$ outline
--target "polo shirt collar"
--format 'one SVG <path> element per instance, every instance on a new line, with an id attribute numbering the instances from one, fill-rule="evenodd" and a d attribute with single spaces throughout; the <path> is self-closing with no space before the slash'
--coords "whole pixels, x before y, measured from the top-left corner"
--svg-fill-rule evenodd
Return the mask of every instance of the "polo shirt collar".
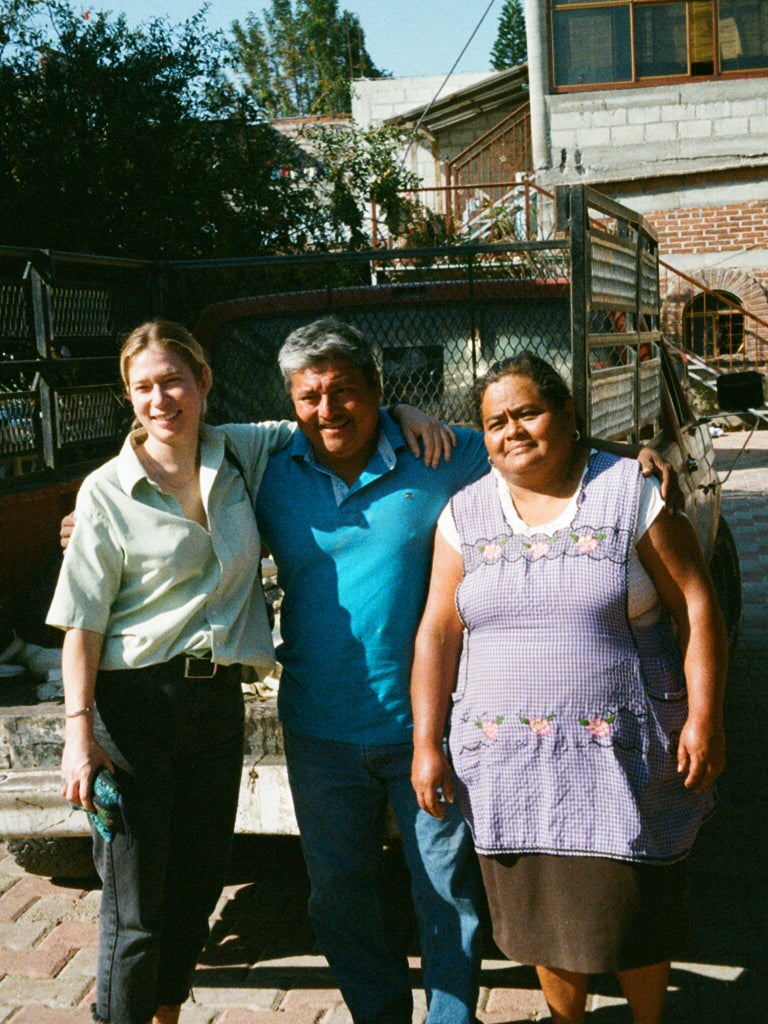
<path id="1" fill-rule="evenodd" d="M 341 484 L 340 490 L 345 494 L 357 490 L 373 479 L 393 469 L 396 463 L 398 451 L 407 447 L 399 427 L 384 410 L 379 410 L 379 434 L 377 448 L 368 464 L 350 489 Z M 319 462 L 309 441 L 300 429 L 295 432 L 290 449 L 292 459 L 310 464 L 318 470 L 336 478 L 336 474 Z"/>

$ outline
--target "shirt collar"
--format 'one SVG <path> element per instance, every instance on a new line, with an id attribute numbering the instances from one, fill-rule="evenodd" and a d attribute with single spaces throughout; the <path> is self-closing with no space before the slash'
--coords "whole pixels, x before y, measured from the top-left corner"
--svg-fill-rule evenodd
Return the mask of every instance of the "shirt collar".
<path id="1" fill-rule="evenodd" d="M 126 494 L 131 494 L 138 483 L 145 479 L 150 486 L 156 486 L 149 478 L 135 451 L 136 446 L 146 439 L 147 433 L 144 427 L 133 429 L 126 438 L 117 457 L 117 472 L 120 485 Z M 212 471 L 214 477 L 224 458 L 224 434 L 201 424 L 200 429 L 200 452 L 201 480 Z"/>
<path id="2" fill-rule="evenodd" d="M 407 446 L 399 427 L 392 419 L 387 412 L 382 409 L 379 413 L 379 435 L 376 454 L 380 456 L 389 468 L 395 463 L 397 452 Z M 309 441 L 299 428 L 294 434 L 291 444 L 291 457 L 298 460 L 302 460 L 316 465 L 320 465 Z"/>

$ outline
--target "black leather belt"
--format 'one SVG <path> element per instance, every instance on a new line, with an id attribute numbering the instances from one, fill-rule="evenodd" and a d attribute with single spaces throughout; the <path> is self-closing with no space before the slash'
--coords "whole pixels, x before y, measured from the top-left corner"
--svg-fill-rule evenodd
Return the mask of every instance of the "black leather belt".
<path id="1" fill-rule="evenodd" d="M 209 659 L 205 659 L 187 656 L 183 656 L 183 677 L 189 679 L 205 679 L 212 678 L 216 675 L 219 665 Z"/>

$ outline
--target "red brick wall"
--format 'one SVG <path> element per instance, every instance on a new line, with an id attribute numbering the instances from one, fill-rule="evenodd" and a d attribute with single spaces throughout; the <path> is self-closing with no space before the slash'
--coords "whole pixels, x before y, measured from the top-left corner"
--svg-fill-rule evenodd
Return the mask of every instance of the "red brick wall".
<path id="1" fill-rule="evenodd" d="M 768 248 L 768 200 L 755 200 L 734 205 L 680 208 L 655 212 L 645 215 L 647 220 L 659 234 L 660 255 L 679 253 L 740 251 L 757 248 Z M 768 271 L 763 276 L 764 281 L 768 281 Z"/>
<path id="2" fill-rule="evenodd" d="M 673 263 L 676 254 L 694 255 L 702 253 L 702 266 L 687 265 L 686 274 L 707 289 L 733 295 L 748 315 L 745 323 L 746 341 L 745 354 L 761 364 L 765 358 L 768 339 L 768 268 L 762 255 L 756 255 L 753 266 L 729 267 L 726 260 L 718 261 L 715 254 L 768 250 L 768 199 L 737 203 L 656 211 L 643 215 L 659 236 L 659 253 L 662 261 L 668 258 Z M 684 309 L 699 290 L 694 283 L 661 269 L 662 327 L 667 336 L 673 338 L 680 336 Z"/>

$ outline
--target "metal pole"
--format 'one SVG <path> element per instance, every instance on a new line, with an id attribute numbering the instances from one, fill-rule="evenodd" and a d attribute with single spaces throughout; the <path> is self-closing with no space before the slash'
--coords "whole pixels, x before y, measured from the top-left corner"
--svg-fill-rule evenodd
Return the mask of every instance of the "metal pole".
<path id="1" fill-rule="evenodd" d="M 572 382 L 573 397 L 578 421 L 588 435 L 591 430 L 591 419 L 588 400 L 588 353 L 589 327 L 588 323 L 591 289 L 591 274 L 588 229 L 588 209 L 583 185 L 576 185 L 569 188 L 571 264 L 571 332 L 573 377 Z"/>

